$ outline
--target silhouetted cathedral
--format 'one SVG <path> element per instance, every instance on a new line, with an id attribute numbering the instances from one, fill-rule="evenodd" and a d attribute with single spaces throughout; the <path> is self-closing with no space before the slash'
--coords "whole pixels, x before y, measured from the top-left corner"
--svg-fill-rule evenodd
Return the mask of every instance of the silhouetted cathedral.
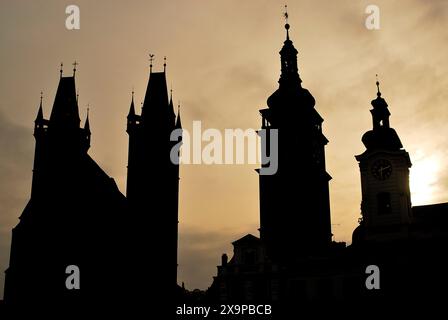
<path id="1" fill-rule="evenodd" d="M 171 147 L 179 141 L 170 141 L 170 133 L 175 128 L 181 130 L 180 114 L 176 121 L 171 98 L 168 102 L 165 70 L 156 74 L 151 71 L 141 116 L 135 113 L 133 96 L 127 122 L 127 131 L 129 135 L 129 156 L 127 190 L 127 198 L 118 189 L 114 180 L 106 174 L 88 154 L 91 134 L 88 116 L 81 128 L 75 82 L 76 65 L 72 76 L 66 77 L 61 74 L 55 99 L 49 120 L 45 119 L 43 114 L 42 97 L 35 123 L 34 133 L 36 144 L 32 183 L 31 198 L 20 218 L 20 222 L 13 230 L 10 264 L 6 272 L 5 303 L 14 306 L 39 305 L 43 308 L 66 304 L 71 306 L 92 305 L 99 308 L 102 302 L 108 306 L 124 304 L 138 306 L 147 305 L 149 299 L 154 300 L 152 293 L 157 292 L 165 298 L 177 293 L 177 239 L 179 167 L 170 160 Z M 80 269 L 82 290 L 67 290 L 66 285 L 66 267 L 74 265 Z"/>

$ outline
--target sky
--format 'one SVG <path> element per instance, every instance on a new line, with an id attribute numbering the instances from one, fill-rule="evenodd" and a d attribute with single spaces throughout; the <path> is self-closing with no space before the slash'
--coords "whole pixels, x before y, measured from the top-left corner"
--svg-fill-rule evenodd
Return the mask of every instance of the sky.
<path id="1" fill-rule="evenodd" d="M 149 74 L 149 53 L 155 54 L 154 71 L 163 70 L 163 56 L 167 57 L 168 86 L 173 89 L 174 102 L 180 101 L 183 127 L 191 131 L 193 121 L 202 121 L 202 128 L 259 128 L 261 124 L 258 110 L 266 107 L 266 99 L 277 89 L 280 70 L 279 51 L 285 38 L 283 13 L 285 1 L 263 0 L 202 0 L 62 1 L 2 0 L 0 4 L 0 270 L 0 298 L 4 280 L 3 271 L 7 268 L 12 230 L 30 196 L 34 149 L 33 126 L 42 90 L 45 117 L 49 117 L 59 79 L 59 64 L 64 62 L 64 75 L 70 75 L 75 59 L 79 64 L 76 78 L 81 118 L 84 119 L 89 104 L 92 145 L 89 153 L 110 176 L 114 177 L 121 191 L 125 193 L 128 138 L 126 132 L 126 117 L 134 88 L 136 105 L 143 100 Z M 302 84 L 316 98 L 316 108 L 324 119 L 323 130 L 330 142 L 326 148 L 327 170 L 334 179 L 330 182 L 331 215 L 334 240 L 348 242 L 360 216 L 360 175 L 354 155 L 364 152 L 361 135 L 371 128 L 370 101 L 376 97 L 375 74 L 379 75 L 382 94 L 390 106 L 391 120 L 412 160 L 411 179 L 412 204 L 417 205 L 448 201 L 448 171 L 444 170 L 448 157 L 448 91 L 448 28 L 448 2 L 443 0 L 368 1 L 360 0 L 287 0 L 291 39 L 299 52 L 298 63 Z M 211 283 L 222 253 L 232 254 L 231 242 L 249 233 L 258 235 L 259 217 L 258 178 L 254 165 L 185 165 L 180 168 L 179 283 L 184 282 L 187 289 L 206 289 Z M 370 30 L 365 26 L 366 6 L 376 4 L 380 11 L 380 30 Z M 65 25 L 67 6 L 74 4 L 80 8 L 80 30 L 68 30 Z"/>

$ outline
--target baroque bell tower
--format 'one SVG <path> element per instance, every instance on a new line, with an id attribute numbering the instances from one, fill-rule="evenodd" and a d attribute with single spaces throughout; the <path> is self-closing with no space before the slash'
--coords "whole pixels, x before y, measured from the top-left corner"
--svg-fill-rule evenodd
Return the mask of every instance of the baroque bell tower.
<path id="1" fill-rule="evenodd" d="M 355 157 L 360 167 L 362 191 L 362 201 L 361 205 L 362 217 L 360 227 L 358 234 L 360 238 L 354 240 L 380 241 L 403 237 L 407 235 L 407 227 L 412 221 L 411 198 L 409 184 L 409 170 L 412 164 L 408 152 L 404 149 L 399 137 L 394 129 L 390 127 L 389 117 L 391 115 L 385 100 L 381 95 L 378 80 L 377 83 L 377 97 L 371 103 L 372 107 L 371 112 L 374 127 L 363 135 L 362 141 L 366 148 L 365 152 Z"/>
<path id="2" fill-rule="evenodd" d="M 262 129 L 266 130 L 266 137 L 269 138 L 271 130 L 277 130 L 278 136 L 278 171 L 272 175 L 264 175 L 260 173 L 259 179 L 260 197 L 260 236 L 267 249 L 268 257 L 274 261 L 291 262 L 299 256 L 313 255 L 326 250 L 331 242 L 331 233 L 329 187 L 330 175 L 326 172 L 325 157 L 325 146 L 328 142 L 322 131 L 322 124 L 323 120 L 315 108 L 315 99 L 308 90 L 302 87 L 302 81 L 299 75 L 297 61 L 297 51 L 289 37 L 290 24 L 286 23 L 286 39 L 280 52 L 281 62 L 281 73 L 279 81 L 279 87 L 267 100 L 268 108 L 260 110 L 262 118 Z"/>

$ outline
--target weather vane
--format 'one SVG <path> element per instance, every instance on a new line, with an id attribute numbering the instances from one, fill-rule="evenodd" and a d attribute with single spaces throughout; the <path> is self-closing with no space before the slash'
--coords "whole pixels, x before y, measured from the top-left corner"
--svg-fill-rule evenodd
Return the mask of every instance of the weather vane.
<path id="1" fill-rule="evenodd" d="M 289 30 L 290 26 L 288 22 L 289 15 L 288 14 L 287 9 L 287 5 L 285 5 L 285 11 L 283 15 L 285 19 L 285 28 L 287 32 L 287 40 L 289 40 Z"/>
<path id="2" fill-rule="evenodd" d="M 376 81 L 377 91 L 377 95 L 378 97 L 382 95 L 381 94 L 379 86 L 380 84 L 378 78 L 378 74 L 376 74 Z"/>

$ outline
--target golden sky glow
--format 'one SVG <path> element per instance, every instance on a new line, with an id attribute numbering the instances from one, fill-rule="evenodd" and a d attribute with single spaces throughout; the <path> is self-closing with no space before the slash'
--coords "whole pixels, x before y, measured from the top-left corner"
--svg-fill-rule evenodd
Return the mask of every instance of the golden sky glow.
<path id="1" fill-rule="evenodd" d="M 155 53 L 154 71 L 162 70 L 163 56 L 167 56 L 168 85 L 173 88 L 174 102 L 180 100 L 183 126 L 191 130 L 193 120 L 201 120 L 203 128 L 260 128 L 258 109 L 265 108 L 267 97 L 277 88 L 280 66 L 278 53 L 285 38 L 282 14 L 284 2 L 268 0 L 82 1 L 45 1 L 3 0 L 0 4 L 0 71 L 0 271 L 8 265 L 11 228 L 15 226 L 30 194 L 34 141 L 32 131 L 39 100 L 40 90 L 44 90 L 44 115 L 48 118 L 58 82 L 60 61 L 65 63 L 64 74 L 71 74 L 72 62 L 78 60 L 77 84 L 80 94 L 80 112 L 83 119 L 89 103 L 92 134 L 91 155 L 117 182 L 125 193 L 127 150 L 126 119 L 133 86 L 137 105 L 142 101 L 148 80 L 148 52 Z M 316 99 L 316 108 L 325 120 L 323 130 L 330 142 L 326 150 L 328 171 L 332 177 L 330 192 L 334 240 L 350 242 L 360 211 L 360 177 L 354 155 L 364 152 L 361 135 L 371 128 L 370 101 L 376 96 L 375 73 L 379 74 L 382 92 L 392 113 L 391 124 L 397 131 L 412 160 L 411 183 L 413 205 L 448 201 L 448 175 L 445 169 L 448 158 L 448 91 L 448 28 L 448 2 L 443 0 L 374 1 L 380 8 L 381 29 L 372 31 L 365 29 L 365 7 L 372 2 L 361 0 L 302 0 L 288 3 L 290 35 L 298 52 L 299 70 L 303 83 Z M 253 165 L 216 166 L 190 165 L 181 167 L 179 282 L 185 281 L 187 288 L 206 288 L 211 282 L 222 252 L 231 253 L 231 242 L 247 233 L 258 235 L 258 178 Z M 65 6 L 77 3 L 81 14 L 81 30 L 70 31 L 65 28 Z"/>

